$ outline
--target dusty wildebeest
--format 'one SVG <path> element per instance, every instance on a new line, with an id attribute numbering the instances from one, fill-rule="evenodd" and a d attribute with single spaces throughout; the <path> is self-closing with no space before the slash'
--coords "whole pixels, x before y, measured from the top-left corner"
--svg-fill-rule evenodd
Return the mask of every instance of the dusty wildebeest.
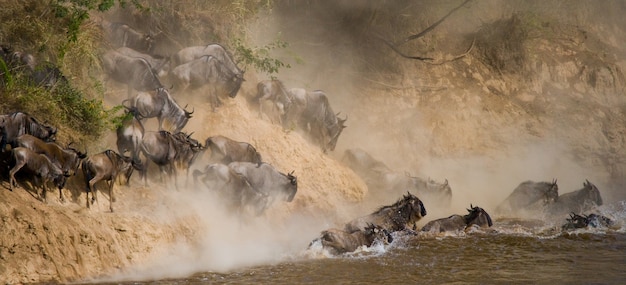
<path id="1" fill-rule="evenodd" d="M 55 136 L 57 132 L 57 128 L 48 125 L 44 123 L 40 123 L 35 117 L 23 112 L 16 112 L 4 115 L 0 115 L 0 151 L 5 150 L 7 143 L 13 147 L 17 147 L 16 142 L 17 137 L 25 134 L 29 134 L 47 142 L 55 141 Z"/>
<path id="2" fill-rule="evenodd" d="M 472 225 L 476 225 L 480 227 L 491 227 L 493 224 L 489 214 L 484 209 L 470 205 L 470 209 L 467 208 L 468 214 L 462 216 L 462 215 L 455 214 L 448 217 L 434 220 L 427 223 L 421 230 L 423 232 L 439 233 L 446 232 L 454 232 L 463 231 Z"/>
<path id="3" fill-rule="evenodd" d="M 163 130 L 163 123 L 167 121 L 173 126 L 172 133 L 180 132 L 192 116 L 194 111 L 190 112 L 179 106 L 170 94 L 165 88 L 158 88 L 150 92 L 140 92 L 131 99 L 131 108 L 135 108 L 138 115 L 142 118 L 157 118 L 159 126 L 159 130 Z"/>
<path id="4" fill-rule="evenodd" d="M 181 93 L 187 90 L 195 90 L 206 86 L 208 95 L 213 111 L 222 104 L 220 98 L 226 95 L 231 98 L 236 97 L 244 78 L 230 70 L 224 63 L 214 56 L 206 55 L 199 58 L 180 65 L 173 68 L 170 74 L 170 81 L 174 86 L 174 90 Z"/>
<path id="5" fill-rule="evenodd" d="M 282 199 L 287 202 L 291 202 L 294 198 L 297 192 L 297 177 L 293 175 L 293 171 L 287 174 L 282 173 L 269 164 L 265 163 L 260 164 L 247 162 L 231 162 L 228 166 L 237 172 L 240 173 L 246 177 L 250 183 L 256 190 L 269 195 L 269 206 L 277 199 Z"/>
<path id="6" fill-rule="evenodd" d="M 118 152 L 123 155 L 127 152 L 129 152 L 134 161 L 139 158 L 140 146 L 145 130 L 145 129 L 141 121 L 141 116 L 135 107 L 126 107 L 125 116 L 120 126 L 116 130 L 117 137 L 116 142 Z"/>
<path id="7" fill-rule="evenodd" d="M 513 191 L 504 201 L 500 203 L 496 209 L 496 213 L 501 214 L 515 214 L 515 212 L 522 210 L 527 210 L 527 208 L 536 203 L 541 202 L 545 205 L 556 202 L 559 198 L 557 180 L 555 179 L 551 182 L 542 182 L 526 181 L 517 186 Z"/>
<path id="8" fill-rule="evenodd" d="M 282 126 L 286 115 L 286 111 L 291 107 L 291 99 L 282 81 L 275 79 L 272 80 L 266 80 L 260 81 L 257 85 L 257 94 L 255 98 L 259 105 L 259 119 L 265 114 L 273 122 L 277 121 Z M 263 110 L 265 105 L 269 102 L 271 105 L 271 109 L 269 113 Z"/>
<path id="9" fill-rule="evenodd" d="M 239 77 L 243 78 L 244 73 L 236 64 L 233 59 L 233 57 L 222 45 L 216 44 L 209 44 L 205 46 L 193 46 L 184 48 L 180 50 L 176 53 L 171 56 L 171 64 L 172 68 L 190 62 L 206 55 L 215 57 L 220 61 L 226 65 L 226 67 Z"/>
<path id="10" fill-rule="evenodd" d="M 562 230 L 571 230 L 590 227 L 595 228 L 605 227 L 610 227 L 614 225 L 614 221 L 607 217 L 602 215 L 593 213 L 588 215 L 580 215 L 573 212 L 570 213 L 570 217 L 566 219 L 566 223 L 562 225 Z"/>
<path id="11" fill-rule="evenodd" d="M 62 190 L 67 180 L 68 175 L 63 172 L 59 165 L 50 160 L 46 155 L 36 153 L 27 148 L 21 147 L 16 147 L 11 150 L 14 165 L 9 172 L 9 177 L 10 189 L 12 192 L 17 183 L 14 175 L 19 171 L 23 169 L 30 173 L 34 177 L 41 178 L 40 185 L 42 189 L 41 193 L 37 193 L 40 199 L 45 202 L 48 189 L 48 183 L 52 182 L 58 187 L 60 194 L 60 199 L 63 199 Z"/>
<path id="12" fill-rule="evenodd" d="M 415 230 L 415 224 L 423 217 L 427 214 L 427 212 L 421 200 L 409 192 L 392 205 L 383 206 L 369 215 L 363 216 L 355 219 L 346 224 L 344 229 L 348 232 L 353 232 L 366 229 L 364 228 L 369 224 L 373 224 L 378 225 L 390 232 L 393 232 L 407 230 Z"/>
<path id="13" fill-rule="evenodd" d="M 157 72 L 146 59 L 138 57 L 133 57 L 125 55 L 115 50 L 110 50 L 105 53 L 102 58 L 104 71 L 109 77 L 122 84 L 126 84 L 128 89 L 127 94 L 127 98 L 131 98 L 133 90 L 143 92 L 152 91 L 164 88 L 157 74 Z"/>
<path id="14" fill-rule="evenodd" d="M 320 146 L 324 154 L 328 150 L 333 151 L 341 133 L 346 126 L 345 123 L 348 118 L 342 119 L 338 118 L 339 113 L 335 114 L 325 93 L 320 90 L 309 92 L 301 88 L 291 88 L 289 92 L 291 104 L 286 113 L 284 122 L 288 128 L 290 124 L 295 124 L 296 127 L 308 134 L 308 135 L 313 142 Z"/>
<path id="15" fill-rule="evenodd" d="M 130 157 L 121 155 L 110 149 L 89 157 L 82 162 L 82 169 L 84 176 L 86 187 L 86 200 L 87 208 L 90 208 L 89 194 L 91 191 L 92 195 L 91 205 L 92 204 L 97 201 L 96 187 L 96 183 L 103 181 L 106 183 L 109 191 L 110 211 L 113 212 L 113 208 L 112 203 L 115 202 L 113 187 L 118 176 L 121 174 L 129 181 L 134 169 L 141 171 L 142 169 L 140 161 L 134 160 Z"/>
<path id="16" fill-rule="evenodd" d="M 352 252 L 363 246 L 368 247 L 372 246 L 376 242 L 382 242 L 386 244 L 393 242 L 393 238 L 389 231 L 379 225 L 369 224 L 362 230 L 353 232 L 349 232 L 339 229 L 330 229 L 322 231 L 320 237 L 316 238 L 309 245 L 310 249 L 317 241 L 321 243 L 322 247 L 330 253 L 335 255 Z"/>
<path id="17" fill-rule="evenodd" d="M 200 181 L 210 191 L 217 193 L 219 197 L 225 201 L 227 208 L 234 210 L 241 216 L 245 214 L 247 207 L 251 209 L 254 215 L 262 215 L 269 205 L 269 195 L 259 191 L 253 187 L 244 175 L 223 164 L 215 163 L 209 164 L 202 170 L 194 170 L 193 175 L 194 181 L 197 186 Z"/>
<path id="18" fill-rule="evenodd" d="M 600 192 L 596 186 L 587 180 L 583 184 L 583 188 L 579 190 L 559 195 L 558 200 L 554 203 L 550 204 L 546 211 L 552 215 L 564 215 L 570 212 L 583 212 L 591 210 L 598 206 L 602 206 L 603 202 Z"/>
<path id="19" fill-rule="evenodd" d="M 224 136 L 219 135 L 208 137 L 205 142 L 205 146 L 210 152 L 208 160 L 210 162 L 216 162 L 226 164 L 237 161 L 242 162 L 249 162 L 259 164 L 263 161 L 261 155 L 256 149 L 256 148 L 249 143 L 236 141 Z"/>
<path id="20" fill-rule="evenodd" d="M 172 134 L 166 131 L 160 131 L 156 132 L 146 132 L 142 140 L 141 147 L 141 152 L 146 159 L 142 166 L 143 170 L 142 175 L 145 185 L 147 185 L 147 173 L 150 162 L 154 162 L 159 168 L 162 181 L 164 176 L 174 179 L 174 186 L 178 188 L 177 177 L 177 165 L 189 165 L 186 159 L 194 159 L 193 152 L 202 147 L 195 140 L 191 139 L 189 135 L 183 134 Z M 187 154 L 187 150 L 193 153 L 191 156 Z"/>
<path id="21" fill-rule="evenodd" d="M 155 40 L 156 34 L 140 32 L 126 24 L 117 22 L 110 22 L 102 19 L 101 26 L 104 29 L 107 40 L 116 48 L 123 47 L 128 47 L 143 53 L 151 53 L 155 44 Z"/>
<path id="22" fill-rule="evenodd" d="M 190 136 L 194 133 L 188 134 L 183 132 L 179 132 L 172 135 L 178 141 L 180 146 L 176 153 L 175 160 L 177 168 L 178 167 L 185 171 L 186 177 L 186 183 L 188 179 L 191 167 L 195 162 L 197 158 L 201 155 L 206 148 L 195 139 Z"/>
<path id="23" fill-rule="evenodd" d="M 170 58 L 168 57 L 152 56 L 152 55 L 140 52 L 129 47 L 120 47 L 115 50 L 120 53 L 129 57 L 141 58 L 146 60 L 156 74 L 160 77 L 166 77 L 170 69 L 170 63 L 169 65 Z"/>
<path id="24" fill-rule="evenodd" d="M 373 189 L 384 189 L 388 193 L 398 194 L 407 191 L 415 193 L 426 203 L 440 207 L 447 207 L 450 205 L 452 198 L 452 191 L 447 179 L 442 182 L 438 182 L 430 178 L 426 179 L 408 174 L 409 173 L 389 172 L 384 174 L 375 181 L 374 180 Z"/>

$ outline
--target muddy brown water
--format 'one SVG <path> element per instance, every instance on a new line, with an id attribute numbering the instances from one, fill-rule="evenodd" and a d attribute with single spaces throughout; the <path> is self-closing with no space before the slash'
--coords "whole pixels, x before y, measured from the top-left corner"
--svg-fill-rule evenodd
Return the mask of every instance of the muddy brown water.
<path id="1" fill-rule="evenodd" d="M 518 283 L 541 284 L 624 284 L 626 277 L 626 233 L 623 213 L 616 213 L 618 226 L 610 229 L 587 229 L 565 232 L 553 225 L 541 225 L 520 221 L 496 221 L 493 227 L 487 231 L 480 230 L 443 236 L 399 236 L 389 245 L 377 245 L 340 256 L 329 256 L 314 246 L 307 250 L 271 264 L 243 268 L 229 272 L 200 272 L 186 278 L 153 280 L 134 280 L 97 283 L 102 284 L 513 284 Z"/>

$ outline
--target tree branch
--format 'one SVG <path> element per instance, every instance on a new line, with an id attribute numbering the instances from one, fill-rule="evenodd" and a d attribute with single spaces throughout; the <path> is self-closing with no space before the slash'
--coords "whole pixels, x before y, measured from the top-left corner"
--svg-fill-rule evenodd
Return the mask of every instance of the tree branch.
<path id="1" fill-rule="evenodd" d="M 402 41 L 396 44 L 398 46 L 403 44 L 411 40 L 419 38 L 423 36 L 427 33 L 434 29 L 434 28 L 440 24 L 453 13 L 459 9 L 472 0 L 467 0 L 455 8 L 453 9 L 447 14 L 439 20 L 418 34 L 412 35 L 406 38 Z"/>

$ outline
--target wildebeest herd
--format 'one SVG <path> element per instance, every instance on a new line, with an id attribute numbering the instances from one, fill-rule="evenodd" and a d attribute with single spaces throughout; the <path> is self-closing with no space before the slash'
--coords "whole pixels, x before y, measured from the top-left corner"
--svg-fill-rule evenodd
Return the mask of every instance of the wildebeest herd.
<path id="1" fill-rule="evenodd" d="M 127 115 L 117 130 L 117 151 L 109 149 L 90 156 L 68 144 L 64 147 L 54 139 L 58 129 L 41 122 L 31 115 L 21 112 L 0 115 L 0 145 L 2 153 L 2 171 L 8 173 L 10 190 L 17 184 L 16 175 L 21 173 L 23 180 L 42 189 L 35 194 L 44 202 L 49 182 L 59 189 L 61 202 L 67 179 L 82 169 L 88 207 L 97 200 L 96 187 L 101 182 L 107 184 L 110 208 L 113 212 L 114 184 L 121 176 L 128 185 L 134 170 L 138 171 L 144 184 L 148 184 L 148 172 L 152 162 L 158 167 L 162 182 L 166 181 L 174 188 L 178 188 L 177 173 L 184 172 L 187 184 L 191 173 L 195 188 L 216 193 L 231 209 L 241 215 L 261 215 L 276 201 L 294 201 L 299 182 L 293 171 L 285 173 L 266 162 L 252 144 L 217 135 L 206 138 L 203 144 L 184 130 L 194 112 L 176 102 L 189 96 L 204 96 L 216 113 L 223 99 L 236 97 L 244 80 L 244 71 L 238 67 L 231 53 L 220 44 L 186 47 L 168 56 L 150 54 L 155 44 L 153 36 L 136 31 L 126 24 L 102 22 L 112 49 L 102 55 L 102 66 L 108 78 L 126 88 L 128 96 L 120 101 Z M 311 244 L 319 242 L 323 247 L 336 254 L 351 252 L 362 246 L 370 246 L 376 242 L 392 242 L 394 233 L 428 233 L 459 232 L 474 227 L 491 227 L 494 221 L 483 208 L 471 204 L 466 215 L 455 215 L 430 221 L 418 231 L 416 223 L 427 214 L 425 206 L 443 208 L 450 207 L 452 191 L 447 179 L 442 183 L 393 170 L 361 149 L 348 149 L 341 161 L 363 179 L 371 192 L 389 196 L 402 196 L 395 204 L 381 207 L 369 215 L 357 218 L 345 224 L 344 228 L 324 230 Z M 296 128 L 325 153 L 334 150 L 347 120 L 334 111 L 325 92 L 320 90 L 307 91 L 301 88 L 286 88 L 280 79 L 259 81 L 253 103 L 258 105 L 259 116 L 288 129 Z M 581 190 L 561 195 L 555 180 L 551 182 L 523 182 L 495 210 L 500 216 L 513 217 L 520 211 L 537 209 L 546 214 L 554 216 L 570 215 L 564 229 L 611 225 L 610 219 L 595 214 L 583 215 L 603 203 L 599 191 L 591 182 L 585 181 Z M 2 48 L 2 55 L 5 61 L 30 67 L 34 62 L 29 56 Z M 157 118 L 158 129 L 147 130 L 144 123 L 150 118 Z M 194 165 L 204 155 L 203 166 Z"/>

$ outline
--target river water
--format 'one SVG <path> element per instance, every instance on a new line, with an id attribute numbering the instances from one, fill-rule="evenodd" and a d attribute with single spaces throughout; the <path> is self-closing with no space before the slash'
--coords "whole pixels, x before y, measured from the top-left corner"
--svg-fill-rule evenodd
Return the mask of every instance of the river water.
<path id="1" fill-rule="evenodd" d="M 443 235 L 397 236 L 391 244 L 378 244 L 340 256 L 330 256 L 314 244 L 309 248 L 268 264 L 237 269 L 226 272 L 200 272 L 184 278 L 103 283 L 98 284 L 478 284 L 504 284 L 519 283 L 542 284 L 624 284 L 626 280 L 626 249 L 625 202 L 621 202 L 620 210 L 603 211 L 604 215 L 611 217 L 617 223 L 612 228 L 596 228 L 562 231 L 558 225 L 537 220 L 523 220 L 507 219 L 495 220 L 492 228 L 486 230 L 476 229 L 466 232 Z"/>

